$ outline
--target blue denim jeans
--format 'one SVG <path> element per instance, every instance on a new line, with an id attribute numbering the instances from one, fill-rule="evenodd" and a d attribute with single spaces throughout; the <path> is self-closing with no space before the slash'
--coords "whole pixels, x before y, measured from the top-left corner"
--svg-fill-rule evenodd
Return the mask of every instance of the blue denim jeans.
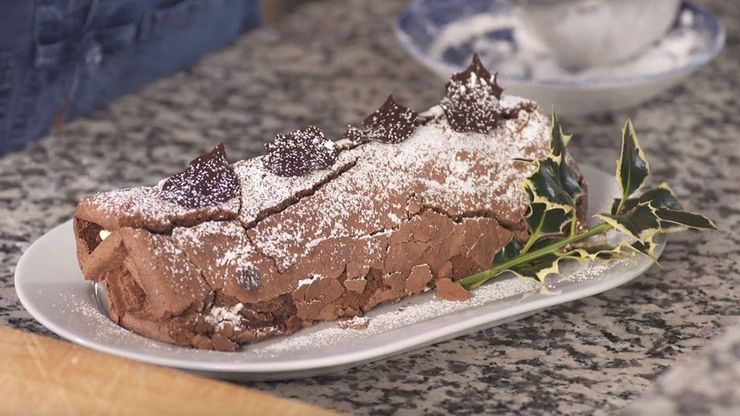
<path id="1" fill-rule="evenodd" d="M 0 154 L 19 148 L 47 134 L 52 125 L 82 115 L 121 95 L 132 91 L 164 75 L 191 64 L 204 53 L 224 46 L 244 32 L 260 24 L 259 0 L 0 0 Z"/>

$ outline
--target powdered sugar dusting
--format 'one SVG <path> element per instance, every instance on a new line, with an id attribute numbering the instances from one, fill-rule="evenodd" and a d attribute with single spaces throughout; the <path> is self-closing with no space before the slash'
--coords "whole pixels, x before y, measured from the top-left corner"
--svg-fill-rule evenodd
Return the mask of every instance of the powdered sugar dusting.
<path id="1" fill-rule="evenodd" d="M 407 304 L 400 307 L 396 304 L 380 308 L 377 312 L 368 314 L 369 322 L 367 328 L 361 331 L 351 331 L 335 326 L 324 328 L 318 331 L 310 331 L 300 332 L 289 337 L 248 347 L 250 353 L 263 354 L 276 354 L 313 348 L 342 343 L 359 336 L 372 336 L 395 329 L 401 328 L 450 313 L 480 306 L 495 301 L 538 290 L 541 284 L 528 280 L 514 279 L 504 280 L 483 286 L 475 291 L 472 298 L 464 302 L 450 301 L 438 299 L 433 294 L 419 295 L 416 303 Z"/>
<path id="2" fill-rule="evenodd" d="M 163 279 L 171 277 L 167 285 L 155 285 L 159 288 L 148 296 L 164 296 L 168 298 L 168 302 L 153 301 L 152 304 L 156 307 L 163 307 L 174 300 L 182 307 L 191 305 L 185 302 L 186 297 L 196 301 L 202 301 L 210 289 L 199 273 L 197 268 L 186 260 L 185 254 L 173 241 L 170 236 L 151 234 L 147 235 L 143 231 L 139 239 L 145 239 L 148 245 L 148 251 L 152 253 L 151 257 L 142 260 L 149 262 L 151 268 L 155 270 L 148 279 Z M 161 268 L 165 273 L 155 271 Z"/>
<path id="3" fill-rule="evenodd" d="M 350 349 L 349 344 L 390 331 L 398 330 L 436 318 L 444 319 L 446 315 L 485 306 L 489 308 L 494 305 L 503 310 L 531 296 L 554 296 L 567 286 L 580 282 L 606 276 L 613 270 L 625 267 L 634 258 L 629 258 L 608 264 L 597 261 L 586 263 L 573 262 L 566 265 L 560 275 L 549 277 L 546 287 L 535 281 L 515 278 L 508 278 L 486 284 L 472 292 L 473 297 L 466 301 L 448 301 L 437 298 L 431 293 L 416 296 L 394 304 L 381 306 L 360 319 L 369 319 L 367 328 L 360 331 L 344 329 L 335 325 L 324 324 L 322 328 L 306 329 L 288 337 L 275 339 L 246 347 L 246 351 L 257 356 L 276 356 L 335 345 L 346 345 Z M 452 321 L 440 321 L 440 325 L 452 324 Z"/>
<path id="4" fill-rule="evenodd" d="M 265 169 L 261 156 L 251 159 L 238 162 L 234 165 L 234 169 L 240 181 L 242 192 L 242 204 L 239 219 L 245 225 L 253 224 L 261 213 L 278 206 L 294 197 L 295 195 L 308 191 L 329 178 L 338 170 L 352 163 L 357 155 L 349 152 L 342 152 L 332 167 L 328 169 L 318 170 L 302 176 L 291 176 L 285 177 L 274 174 Z"/>
<path id="5" fill-rule="evenodd" d="M 205 316 L 206 322 L 212 325 L 217 330 L 222 328 L 227 323 L 232 325 L 234 329 L 242 329 L 243 318 L 239 313 L 244 306 L 241 302 L 231 307 L 215 307 L 211 309 L 209 314 Z"/>
<path id="6" fill-rule="evenodd" d="M 315 282 L 315 281 L 319 280 L 321 276 L 317 275 L 311 275 L 311 276 L 301 279 L 298 281 L 298 285 L 297 287 L 299 288 L 303 286 L 309 286 Z"/>
<path id="7" fill-rule="evenodd" d="M 347 330 L 363 330 L 367 328 L 369 324 L 370 320 L 367 316 L 355 316 L 354 318 L 337 321 L 337 327 Z"/>
<path id="8" fill-rule="evenodd" d="M 259 273 L 251 260 L 254 248 L 249 241 L 241 224 L 237 221 L 208 221 L 192 227 L 178 227 L 173 230 L 173 239 L 178 246 L 182 247 L 184 251 L 191 253 L 198 253 L 204 258 L 197 262 L 199 268 L 208 281 L 221 281 L 217 286 L 221 287 L 230 276 L 235 276 L 237 285 L 248 292 L 259 288 L 261 280 Z"/>
<path id="9" fill-rule="evenodd" d="M 130 188 L 95 194 L 82 203 L 87 206 L 110 218 L 104 226 L 114 229 L 123 226 L 140 226 L 157 231 L 164 231 L 169 229 L 176 223 L 180 222 L 186 218 L 199 217 L 207 218 L 215 216 L 219 212 L 234 215 L 238 213 L 240 205 L 240 197 L 235 197 L 217 206 L 202 208 L 189 208 L 167 200 L 161 197 L 163 180 L 158 185 L 151 187 L 142 187 Z"/>
<path id="10" fill-rule="evenodd" d="M 526 201 L 518 184 L 532 171 L 529 166 L 513 159 L 541 157 L 547 151 L 549 139 L 549 120 L 537 112 L 521 111 L 515 119 L 503 120 L 500 127 L 488 133 L 462 133 L 453 131 L 443 116 L 417 128 L 408 139 L 399 144 L 367 143 L 342 154 L 357 161 L 354 166 L 319 189 L 315 193 L 277 215 L 271 216 L 254 228 L 253 242 L 260 251 L 276 260 L 281 270 L 286 270 L 326 239 L 345 237 L 357 238 L 395 228 L 407 220 L 406 204 L 411 195 L 420 198 L 425 206 L 429 206 L 455 217 L 461 217 L 470 213 L 484 213 L 506 224 L 518 223 L 526 209 Z M 521 102 L 509 99 L 506 104 L 516 105 Z"/>

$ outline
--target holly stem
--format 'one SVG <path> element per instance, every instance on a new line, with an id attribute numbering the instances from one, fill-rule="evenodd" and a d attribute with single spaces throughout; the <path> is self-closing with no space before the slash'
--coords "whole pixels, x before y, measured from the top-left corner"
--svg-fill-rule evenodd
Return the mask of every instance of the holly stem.
<path id="1" fill-rule="evenodd" d="M 578 220 L 577 219 L 577 212 L 574 208 L 573 213 L 573 217 L 571 223 L 570 233 L 570 237 L 572 237 L 576 235 L 577 229 Z"/>
<path id="2" fill-rule="evenodd" d="M 524 254 L 528 252 L 529 250 L 539 237 L 538 233 L 533 233 L 528 240 L 524 247 L 521 249 L 520 254 Z"/>
<path id="3" fill-rule="evenodd" d="M 586 231 L 574 235 L 533 251 L 520 255 L 502 263 L 494 265 L 490 268 L 466 277 L 465 277 L 458 282 L 468 290 L 477 288 L 502 272 L 519 265 L 524 264 L 543 256 L 554 253 L 562 248 L 574 243 L 576 243 L 596 235 L 602 234 L 613 228 L 610 224 L 602 223 Z"/>

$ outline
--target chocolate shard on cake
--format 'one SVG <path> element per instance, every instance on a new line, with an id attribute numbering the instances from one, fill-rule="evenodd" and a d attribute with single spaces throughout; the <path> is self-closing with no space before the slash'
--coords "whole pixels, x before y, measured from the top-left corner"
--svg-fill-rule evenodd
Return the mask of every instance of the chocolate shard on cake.
<path id="1" fill-rule="evenodd" d="M 228 164 L 223 144 L 220 144 L 210 152 L 192 161 L 186 170 L 165 180 L 161 187 L 160 197 L 167 201 L 190 209 L 214 207 L 226 202 L 240 195 L 237 178 L 232 167 Z"/>
<path id="2" fill-rule="evenodd" d="M 451 127 L 455 130 L 461 132 L 471 132 L 486 133 L 498 127 L 506 111 L 501 104 L 502 88 L 498 85 L 496 75 L 492 75 L 482 64 L 476 53 L 469 67 L 460 73 L 452 75 L 446 86 L 446 95 L 441 102 L 441 106 Z"/>
<path id="3" fill-rule="evenodd" d="M 366 143 L 370 141 L 370 137 L 366 132 L 359 128 L 350 125 L 342 136 L 342 140 L 347 142 L 348 144 L 347 148 L 352 148 L 358 145 Z"/>
<path id="4" fill-rule="evenodd" d="M 316 170 L 326 169 L 333 164 L 337 157 L 338 151 L 336 144 L 326 138 L 323 132 L 315 126 L 309 126 L 291 133 L 276 135 L 274 142 L 265 144 L 266 154 L 262 159 L 265 169 L 279 176 L 301 176 Z"/>
<path id="5" fill-rule="evenodd" d="M 369 140 L 373 140 L 385 143 L 399 143 L 407 139 L 415 129 L 418 114 L 414 111 L 396 103 L 391 95 L 386 100 L 382 106 L 363 120 L 363 125 L 365 129 L 365 134 Z"/>
<path id="6" fill-rule="evenodd" d="M 76 220 L 96 223 L 87 227 L 89 235 L 94 236 L 102 229 L 110 231 L 125 227 L 146 229 L 156 233 L 169 233 L 174 227 L 194 225 L 207 220 L 221 220 L 234 218 L 240 213 L 241 197 L 241 189 L 234 168 L 228 164 L 223 145 L 219 145 L 215 149 L 192 161 L 184 171 L 164 180 L 152 187 L 141 187 L 122 189 L 84 197 L 78 205 L 75 215 Z M 93 228 L 99 228 L 96 232 Z"/>
<path id="7" fill-rule="evenodd" d="M 447 97 L 438 105 L 419 115 L 389 99 L 358 128 L 350 128 L 341 145 L 330 141 L 315 126 L 279 136 L 267 146 L 265 155 L 228 165 L 222 146 L 196 160 L 182 172 L 153 187 L 142 187 L 96 194 L 82 199 L 75 214 L 75 233 L 79 261 L 85 278 L 102 284 L 107 291 L 111 320 L 135 332 L 161 341 L 196 348 L 230 350 L 277 335 L 287 335 L 318 322 L 362 316 L 376 306 L 437 288 L 440 295 L 462 300 L 469 296 L 454 281 L 489 266 L 495 253 L 512 238 L 527 239 L 527 203 L 519 184 L 533 169 L 514 160 L 540 158 L 548 154 L 550 123 L 533 102 L 502 94 L 493 77 L 476 59 L 468 70 L 451 78 Z M 567 161 L 581 184 L 585 186 L 573 159 Z M 579 206 L 581 217 L 586 205 Z"/>

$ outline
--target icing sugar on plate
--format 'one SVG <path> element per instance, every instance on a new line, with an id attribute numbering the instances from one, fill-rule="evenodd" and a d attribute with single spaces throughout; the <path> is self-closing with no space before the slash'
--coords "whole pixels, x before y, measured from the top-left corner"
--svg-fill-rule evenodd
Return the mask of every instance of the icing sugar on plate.
<path id="1" fill-rule="evenodd" d="M 462 302 L 450 301 L 437 298 L 432 292 L 405 299 L 395 304 L 384 306 L 367 314 L 365 318 L 369 321 L 367 328 L 356 330 L 337 327 L 334 322 L 324 323 L 314 328 L 301 331 L 293 335 L 245 347 L 250 354 L 273 356 L 287 352 L 296 353 L 312 349 L 320 349 L 333 344 L 339 344 L 407 327 L 414 324 L 455 312 L 468 310 L 502 300 L 516 301 L 528 295 L 556 293 L 562 282 L 577 282 L 603 275 L 609 268 L 620 267 L 620 262 L 608 265 L 596 261 L 579 267 L 567 266 L 563 274 L 554 279 L 550 279 L 547 287 L 542 287 L 538 282 L 509 277 L 485 285 L 474 291 L 471 299 Z M 634 261 L 630 258 L 622 262 Z"/>

